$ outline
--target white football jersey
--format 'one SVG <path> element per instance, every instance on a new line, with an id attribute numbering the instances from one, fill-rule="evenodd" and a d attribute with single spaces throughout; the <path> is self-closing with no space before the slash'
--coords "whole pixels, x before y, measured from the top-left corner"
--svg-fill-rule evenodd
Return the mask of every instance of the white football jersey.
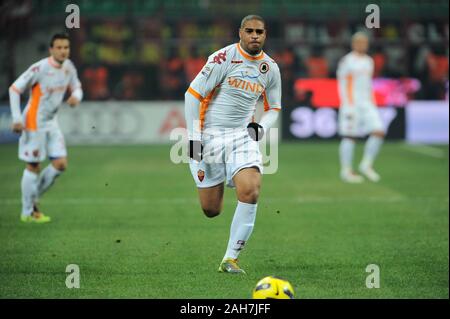
<path id="1" fill-rule="evenodd" d="M 338 65 L 337 74 L 341 106 L 345 107 L 350 106 L 358 106 L 370 103 L 370 104 L 374 104 L 372 88 L 372 79 L 374 67 L 373 59 L 367 55 L 358 55 L 352 52 L 350 52 L 341 59 Z"/>
<path id="2" fill-rule="evenodd" d="M 281 78 L 279 69 L 275 61 L 262 51 L 258 56 L 250 56 L 241 48 L 239 43 L 235 43 L 219 50 L 212 54 L 203 68 L 192 82 L 188 91 L 201 102 L 199 116 L 201 129 L 214 128 L 231 128 L 246 127 L 254 115 L 258 99 L 263 96 L 265 112 L 270 109 L 281 110 Z"/>
<path id="3" fill-rule="evenodd" d="M 63 100 L 66 91 L 69 87 L 72 92 L 81 87 L 81 84 L 78 78 L 76 69 L 72 62 L 68 59 L 61 65 L 57 64 L 52 57 L 48 57 L 41 60 L 30 66 L 12 85 L 12 89 L 21 94 L 26 90 L 30 88 L 30 98 L 22 114 L 23 123 L 26 130 L 32 131 L 52 129 L 56 124 L 56 113 Z"/>

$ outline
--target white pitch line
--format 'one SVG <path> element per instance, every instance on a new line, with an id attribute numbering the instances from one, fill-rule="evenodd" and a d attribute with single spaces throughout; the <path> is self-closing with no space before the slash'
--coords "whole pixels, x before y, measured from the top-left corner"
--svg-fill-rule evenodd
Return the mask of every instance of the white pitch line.
<path id="1" fill-rule="evenodd" d="M 438 148 L 426 145 L 419 144 L 417 145 L 405 145 L 404 148 L 410 151 L 424 155 L 436 158 L 440 158 L 440 159 L 445 157 L 445 152 L 442 150 Z"/>

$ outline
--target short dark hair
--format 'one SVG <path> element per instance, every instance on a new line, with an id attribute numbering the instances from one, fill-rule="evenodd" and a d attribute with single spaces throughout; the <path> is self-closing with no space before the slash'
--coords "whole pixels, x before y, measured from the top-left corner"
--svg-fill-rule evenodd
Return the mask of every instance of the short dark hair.
<path id="1" fill-rule="evenodd" d="M 50 42 L 50 47 L 53 47 L 54 43 L 55 40 L 60 39 L 65 39 L 69 41 L 70 41 L 69 36 L 67 33 L 57 33 L 53 35 Z"/>
<path id="2" fill-rule="evenodd" d="M 240 28 L 242 29 L 244 25 L 247 21 L 253 20 L 257 20 L 262 22 L 264 25 L 264 29 L 266 24 L 264 20 L 261 16 L 251 14 L 253 15 L 248 15 L 243 18 L 241 22 Z"/>

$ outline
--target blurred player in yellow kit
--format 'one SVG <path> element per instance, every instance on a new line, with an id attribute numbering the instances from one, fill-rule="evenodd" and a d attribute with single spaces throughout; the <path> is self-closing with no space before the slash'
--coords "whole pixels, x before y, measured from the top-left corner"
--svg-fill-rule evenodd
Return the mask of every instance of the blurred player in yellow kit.
<path id="1" fill-rule="evenodd" d="M 369 134 L 370 135 L 366 142 L 363 157 L 359 167 L 359 172 L 364 176 L 371 181 L 376 182 L 380 181 L 380 177 L 372 167 L 383 142 L 385 133 L 382 121 L 374 100 L 372 89 L 372 78 L 374 67 L 373 59 L 367 54 L 369 43 L 368 36 L 361 32 L 356 32 L 352 38 L 352 51 L 343 57 L 339 63 L 337 73 L 341 105 L 339 113 L 339 133 L 342 138 L 339 150 L 341 169 L 340 175 L 342 180 L 349 183 L 360 183 L 364 180 L 362 176 L 355 173 L 352 167 L 353 157 L 355 145 L 355 138 Z"/>
<path id="2" fill-rule="evenodd" d="M 74 64 L 69 60 L 70 48 L 69 36 L 65 34 L 55 34 L 51 40 L 49 50 L 50 56 L 39 61 L 30 66 L 9 88 L 10 104 L 13 122 L 12 130 L 17 133 L 21 133 L 19 144 L 19 158 L 27 163 L 23 174 L 21 183 L 22 199 L 21 221 L 26 222 L 35 222 L 40 223 L 49 222 L 50 218 L 39 211 L 37 204 L 41 195 L 51 187 L 55 179 L 67 168 L 67 152 L 63 135 L 59 127 L 56 116 L 58 109 L 68 88 L 72 95 L 65 101 L 72 107 L 78 105 L 82 99 L 83 94 Z M 22 114 L 20 107 L 20 95 L 30 89 L 30 98 Z M 51 162 L 41 173 L 40 162 L 44 161 L 47 155 Z"/>
<path id="3" fill-rule="evenodd" d="M 192 82 L 185 95 L 185 112 L 189 139 L 190 169 L 197 186 L 201 206 L 206 216 L 213 217 L 219 215 L 222 209 L 225 181 L 228 187 L 235 187 L 238 201 L 231 226 L 227 249 L 219 268 L 219 272 L 234 273 L 245 273 L 237 261 L 238 256 L 251 235 L 255 221 L 263 166 L 258 144 L 263 135 L 275 122 L 281 109 L 281 78 L 278 66 L 262 49 L 266 38 L 265 22 L 260 16 L 250 15 L 243 18 L 239 31 L 240 42 L 225 47 L 212 54 L 201 71 Z M 261 96 L 263 98 L 265 112 L 259 123 L 254 122 L 255 105 Z"/>

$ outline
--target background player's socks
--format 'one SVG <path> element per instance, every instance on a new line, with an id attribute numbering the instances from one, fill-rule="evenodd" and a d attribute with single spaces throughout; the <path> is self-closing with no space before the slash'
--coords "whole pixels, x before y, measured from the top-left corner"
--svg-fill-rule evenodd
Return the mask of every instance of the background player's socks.
<path id="1" fill-rule="evenodd" d="M 367 140 L 365 145 L 363 158 L 360 165 L 360 169 L 363 170 L 367 169 L 372 167 L 374 161 L 379 152 L 380 149 L 384 139 L 377 136 L 371 135 Z"/>
<path id="2" fill-rule="evenodd" d="M 21 183 L 22 197 L 22 216 L 30 216 L 33 211 L 33 207 L 34 203 L 38 196 L 38 182 L 39 178 L 38 174 L 32 172 L 25 168 L 23 175 Z"/>
<path id="3" fill-rule="evenodd" d="M 54 181 L 62 172 L 63 171 L 58 170 L 51 164 L 49 164 L 41 173 L 39 177 L 38 194 L 40 196 L 52 185 Z"/>
<path id="4" fill-rule="evenodd" d="M 252 232 L 256 218 L 257 204 L 253 204 L 245 203 L 238 201 L 236 209 L 231 226 L 230 231 L 230 236 L 226 253 L 225 254 L 224 259 L 229 258 L 236 259 L 246 243 Z"/>
<path id="5" fill-rule="evenodd" d="M 347 138 L 343 138 L 340 143 L 339 150 L 341 168 L 341 172 L 351 172 L 352 170 L 353 154 L 354 154 L 355 142 L 353 139 Z"/>

